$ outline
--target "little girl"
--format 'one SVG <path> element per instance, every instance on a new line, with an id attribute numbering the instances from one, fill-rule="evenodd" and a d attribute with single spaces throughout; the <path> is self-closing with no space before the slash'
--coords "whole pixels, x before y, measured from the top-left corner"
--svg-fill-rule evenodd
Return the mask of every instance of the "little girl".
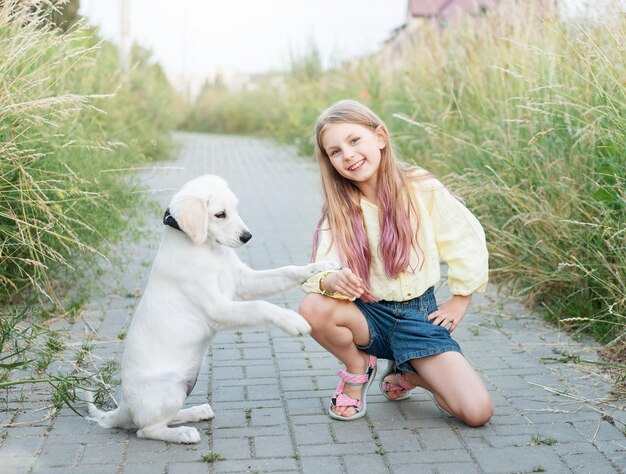
<path id="1" fill-rule="evenodd" d="M 324 199 L 322 214 L 314 236 L 313 260 L 339 260 L 343 269 L 314 275 L 302 285 L 308 294 L 301 303 L 300 312 L 311 325 L 313 338 L 346 365 L 340 373 L 340 384 L 331 399 L 328 415 L 337 420 L 355 420 L 366 414 L 366 394 L 375 377 L 377 358 L 390 360 L 379 384 L 382 393 L 391 401 L 407 399 L 412 389 L 421 387 L 431 392 L 441 407 L 470 426 L 482 426 L 492 417 L 493 407 L 490 397 L 480 378 L 460 352 L 460 347 L 450 336 L 466 313 L 473 292 L 485 290 L 488 272 L 488 257 L 483 229 L 472 213 L 429 173 L 418 167 L 410 167 L 397 160 L 386 125 L 370 110 L 356 101 L 344 100 L 335 104 L 321 114 L 316 125 L 316 154 L 320 165 Z M 453 297 L 437 307 L 432 287 L 440 280 L 440 259 L 448 263 L 448 285 Z"/>

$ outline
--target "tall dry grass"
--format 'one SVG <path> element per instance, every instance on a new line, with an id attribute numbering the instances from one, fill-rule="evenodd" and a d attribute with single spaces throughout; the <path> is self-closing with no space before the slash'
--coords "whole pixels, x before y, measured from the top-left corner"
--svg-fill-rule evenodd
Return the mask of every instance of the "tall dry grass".
<path id="1" fill-rule="evenodd" d="M 97 38 L 96 33 L 83 25 L 65 34 L 52 30 L 44 14 L 36 14 L 27 2 L 8 0 L 0 4 L 0 297 L 3 303 L 14 302 L 33 290 L 57 304 L 57 293 L 67 285 L 59 281 L 59 275 L 78 272 L 77 263 L 90 255 L 111 253 L 111 245 L 123 230 L 130 215 L 142 199 L 128 171 L 110 171 L 132 168 L 167 153 L 169 142 L 166 132 L 175 127 L 178 120 L 176 98 L 158 66 L 151 63 L 147 52 L 135 49 L 133 68 L 127 78 L 120 70 L 115 47 Z M 33 2 L 47 8 L 50 2 Z"/>
<path id="2" fill-rule="evenodd" d="M 626 20 L 623 13 L 609 13 L 599 21 L 573 22 L 541 15 L 523 2 L 502 2 L 501 7 L 443 29 L 435 25 L 425 25 L 410 44 L 406 44 L 393 62 L 381 55 L 353 62 L 309 80 L 286 75 L 281 84 L 248 92 L 243 105 L 233 108 L 233 123 L 250 114 L 258 116 L 257 97 L 269 131 L 282 140 L 299 143 L 304 154 L 310 154 L 312 125 L 318 113 L 338 99 L 353 98 L 365 102 L 381 115 L 391 130 L 403 158 L 432 170 L 463 196 L 486 228 L 491 256 L 492 279 L 520 295 L 558 325 L 589 334 L 615 349 L 616 357 L 625 359 L 626 289 L 626 70 Z M 230 96 L 214 97 L 211 106 L 228 109 Z M 268 107 L 267 97 L 275 98 Z"/>

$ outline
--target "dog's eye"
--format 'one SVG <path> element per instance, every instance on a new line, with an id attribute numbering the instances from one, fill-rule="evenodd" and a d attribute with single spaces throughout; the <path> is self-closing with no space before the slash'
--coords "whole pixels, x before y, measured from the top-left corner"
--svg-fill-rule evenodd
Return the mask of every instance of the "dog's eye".
<path id="1" fill-rule="evenodd" d="M 222 211 L 220 212 L 216 214 L 215 213 L 215 218 L 216 217 L 220 219 L 225 218 L 226 216 L 226 215 L 225 211 Z"/>

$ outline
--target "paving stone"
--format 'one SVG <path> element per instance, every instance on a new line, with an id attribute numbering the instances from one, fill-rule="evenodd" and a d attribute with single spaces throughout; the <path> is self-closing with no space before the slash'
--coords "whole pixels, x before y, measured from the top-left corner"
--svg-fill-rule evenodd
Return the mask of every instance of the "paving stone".
<path id="1" fill-rule="evenodd" d="M 259 400 L 276 400 L 280 399 L 281 393 L 278 386 L 274 384 L 275 385 L 247 385 L 247 398 L 252 401 Z"/>
<path id="2" fill-rule="evenodd" d="M 218 429 L 224 427 L 235 427 L 246 426 L 246 418 L 244 410 L 220 410 L 215 412 L 216 414 L 215 418 L 211 422 L 213 428 Z"/>
<path id="3" fill-rule="evenodd" d="M 87 472 L 90 474 L 116 474 L 118 471 L 117 466 L 110 464 L 102 464 L 94 466 L 89 466 L 89 470 L 85 470 L 85 467 L 79 466 L 48 467 L 37 467 L 33 469 L 32 473 L 43 474 L 84 474 Z"/>
<path id="4" fill-rule="evenodd" d="M 414 452 L 409 456 L 405 453 L 397 453 L 391 452 L 386 455 L 391 465 L 402 464 L 420 463 L 431 464 L 445 464 L 450 462 L 455 463 L 473 463 L 472 459 L 469 453 L 465 450 L 437 450 L 433 451 L 420 450 Z"/>
<path id="5" fill-rule="evenodd" d="M 263 459 L 243 461 L 221 461 L 217 462 L 212 465 L 213 472 L 218 473 L 228 472 L 230 473 L 257 472 L 263 473 L 266 472 L 285 472 L 292 473 L 297 471 L 297 463 L 295 459 L 285 458 L 287 459 Z"/>
<path id="6" fill-rule="evenodd" d="M 476 449 L 472 451 L 482 470 L 487 473 L 506 472 L 529 472 L 540 466 L 548 472 L 567 472 L 567 467 L 551 447 L 545 446 L 529 446 L 527 447 Z"/>
<path id="7" fill-rule="evenodd" d="M 260 408 L 251 409 L 251 426 L 260 426 L 285 425 L 287 422 L 283 407 L 279 408 Z"/>
<path id="8" fill-rule="evenodd" d="M 209 467 L 210 465 L 202 461 L 197 461 L 193 462 L 170 463 L 167 468 L 167 474 L 205 474 L 209 472 Z"/>
<path id="9" fill-rule="evenodd" d="M 436 470 L 437 474 L 457 474 L 461 473 L 465 474 L 480 473 L 481 471 L 479 467 L 475 465 L 468 463 L 441 463 L 436 466 Z M 393 470 L 395 474 L 399 474 L 398 471 Z M 415 472 L 422 472 L 421 470 L 419 471 L 412 471 Z"/>
<path id="10" fill-rule="evenodd" d="M 313 444 L 330 444 L 334 442 L 330 432 L 329 425 L 325 424 L 318 424 L 316 425 L 300 425 L 294 426 L 294 430 L 296 442 L 296 446 L 299 446 Z"/>
<path id="11" fill-rule="evenodd" d="M 372 440 L 367 442 L 353 443 L 335 443 L 328 445 L 307 445 L 298 447 L 298 451 L 301 456 L 317 456 L 321 455 L 338 456 L 351 452 L 356 452 L 364 454 L 374 454 L 379 448 Z"/>
<path id="12" fill-rule="evenodd" d="M 304 415 L 325 414 L 327 409 L 325 406 L 323 409 L 321 404 L 316 398 L 315 400 L 309 399 L 305 402 L 299 398 L 294 400 L 287 400 L 287 405 L 288 411 L 290 415 Z"/>
<path id="13" fill-rule="evenodd" d="M 343 457 L 347 474 L 361 474 L 365 472 L 386 472 L 387 470 L 383 457 L 383 456 L 376 454 L 364 454 L 352 453 Z"/>
<path id="14" fill-rule="evenodd" d="M 459 449 L 463 448 L 463 445 L 456 434 L 453 429 L 428 429 L 421 434 L 420 438 L 425 449 L 433 450 L 438 449 L 444 450 L 451 449 Z"/>
<path id="15" fill-rule="evenodd" d="M 251 443 L 249 437 L 243 437 L 241 438 L 227 438 L 213 439 L 212 452 L 219 454 L 224 457 L 228 457 L 230 459 L 250 459 L 251 455 L 250 448 Z M 251 435 L 250 439 L 255 439 Z"/>
<path id="16" fill-rule="evenodd" d="M 170 461 L 171 455 L 166 449 L 166 443 L 154 440 L 145 440 L 150 443 L 149 448 L 129 445 L 125 459 L 125 463 L 130 464 L 138 464 L 145 463 L 159 466 L 167 464 Z"/>
<path id="17" fill-rule="evenodd" d="M 386 452 L 412 452 L 421 448 L 421 444 L 419 438 L 408 430 L 395 429 L 397 430 L 378 431 L 378 440 Z"/>
<path id="18" fill-rule="evenodd" d="M 162 462 L 158 463 L 146 463 L 126 462 L 123 467 L 123 474 L 161 474 L 166 472 L 168 465 Z M 208 470 L 203 471 L 208 473 Z"/>
<path id="19" fill-rule="evenodd" d="M 256 456 L 260 458 L 271 457 L 291 457 L 295 456 L 294 448 L 293 448 L 291 440 L 288 436 L 274 436 L 270 437 L 264 436 L 254 436 L 254 444 Z"/>
<path id="20" fill-rule="evenodd" d="M 570 469 L 574 472 L 598 473 L 602 472 L 606 473 L 611 472 L 619 472 L 616 470 L 610 469 L 607 464 L 607 458 L 598 452 L 590 452 L 582 454 L 570 454 L 562 458 Z"/>
<path id="21" fill-rule="evenodd" d="M 338 457 L 321 455 L 323 456 L 307 457 L 301 457 L 302 474 L 318 474 L 322 473 L 327 474 L 344 474 L 344 471 L 341 459 Z"/>
<path id="22" fill-rule="evenodd" d="M 45 436 L 31 437 L 19 437 L 11 436 L 6 439 L 2 445 L 2 452 L 8 456 L 17 457 L 17 456 L 24 457 L 33 456 L 37 454 L 46 441 Z"/>
<path id="23" fill-rule="evenodd" d="M 101 464 L 103 459 L 107 459 L 110 462 L 119 463 L 122 459 L 126 447 L 124 442 L 117 443 L 91 443 L 87 444 L 81 458 L 80 465 L 86 465 Z"/>
<path id="24" fill-rule="evenodd" d="M 488 444 L 492 447 L 496 448 L 528 446 L 531 442 L 531 438 L 527 435 L 513 435 L 511 436 L 492 436 L 487 439 L 489 439 Z M 488 447 L 486 446 L 477 446 L 480 447 Z"/>
<path id="25" fill-rule="evenodd" d="M 1 472 L 12 473 L 25 473 L 30 471 L 31 467 L 37 464 L 37 455 L 12 455 L 3 453 L 2 458 Z"/>
<path id="26" fill-rule="evenodd" d="M 85 449 L 85 444 L 75 444 L 71 445 L 65 444 L 55 444 L 48 442 L 44 447 L 36 463 L 37 468 L 58 467 L 63 466 L 65 467 L 78 465 L 77 463 Z"/>
<path id="27" fill-rule="evenodd" d="M 431 464 L 427 464 L 423 463 L 414 462 L 410 464 L 394 465 L 391 466 L 393 474 L 414 474 L 418 473 L 423 474 L 438 474 L 439 470 L 435 466 Z M 462 470 L 454 474 L 462 473 L 466 471 Z M 461 466 L 466 466 L 465 464 L 461 464 Z"/>

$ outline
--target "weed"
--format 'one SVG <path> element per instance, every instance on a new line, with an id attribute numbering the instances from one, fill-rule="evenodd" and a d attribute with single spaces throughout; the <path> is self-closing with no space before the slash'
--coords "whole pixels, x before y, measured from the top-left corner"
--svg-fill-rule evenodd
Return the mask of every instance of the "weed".
<path id="1" fill-rule="evenodd" d="M 531 445 L 545 445 L 550 446 L 554 445 L 558 443 L 558 440 L 557 440 L 553 438 L 542 438 L 541 436 L 537 435 L 533 435 L 531 438 Z"/>
<path id="2" fill-rule="evenodd" d="M 210 453 L 205 455 L 201 456 L 201 461 L 208 463 L 212 463 L 218 461 L 222 461 L 226 459 L 217 453 Z"/>

